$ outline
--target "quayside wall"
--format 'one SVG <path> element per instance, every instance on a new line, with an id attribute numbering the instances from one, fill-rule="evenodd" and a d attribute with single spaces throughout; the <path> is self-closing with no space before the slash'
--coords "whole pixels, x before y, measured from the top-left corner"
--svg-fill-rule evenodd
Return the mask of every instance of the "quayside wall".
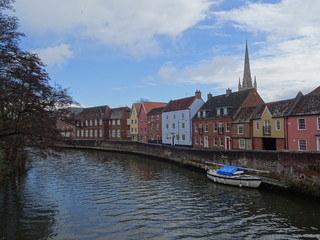
<path id="1" fill-rule="evenodd" d="M 281 187 L 314 196 L 320 197 L 320 152 L 273 151 L 241 150 L 219 150 L 199 149 L 166 145 L 149 144 L 127 141 L 91 141 L 84 140 L 80 141 L 66 142 L 69 147 L 102 150 L 122 152 L 150 156 L 173 161 L 179 164 L 197 168 L 204 169 L 209 166 L 208 162 L 219 164 L 232 165 L 241 167 L 266 171 L 268 172 L 252 172 L 253 174 L 261 176 L 265 185 Z M 220 165 L 211 165 L 217 169 Z"/>

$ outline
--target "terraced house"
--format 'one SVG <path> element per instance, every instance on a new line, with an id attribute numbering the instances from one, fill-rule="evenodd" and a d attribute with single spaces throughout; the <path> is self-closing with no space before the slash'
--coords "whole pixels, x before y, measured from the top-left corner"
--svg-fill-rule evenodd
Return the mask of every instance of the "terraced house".
<path id="1" fill-rule="evenodd" d="M 131 140 L 134 141 L 139 141 L 138 135 L 139 137 L 138 130 L 138 113 L 140 109 L 141 104 L 139 103 L 133 103 L 131 108 L 129 120 L 130 124 L 130 132 Z"/>
<path id="2" fill-rule="evenodd" d="M 161 144 L 162 142 L 162 113 L 165 107 L 158 107 L 160 108 L 155 108 L 150 111 L 147 115 L 147 121 L 148 125 L 147 136 L 148 143 L 152 143 Z"/>

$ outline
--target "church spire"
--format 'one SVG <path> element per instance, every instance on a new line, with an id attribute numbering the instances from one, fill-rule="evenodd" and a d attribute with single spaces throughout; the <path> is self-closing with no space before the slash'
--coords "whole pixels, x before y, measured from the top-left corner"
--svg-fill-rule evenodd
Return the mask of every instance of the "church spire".
<path id="1" fill-rule="evenodd" d="M 245 57 L 244 68 L 243 79 L 242 83 L 241 90 L 244 90 L 253 88 L 251 74 L 250 69 L 249 56 L 247 42 L 246 40 Z"/>

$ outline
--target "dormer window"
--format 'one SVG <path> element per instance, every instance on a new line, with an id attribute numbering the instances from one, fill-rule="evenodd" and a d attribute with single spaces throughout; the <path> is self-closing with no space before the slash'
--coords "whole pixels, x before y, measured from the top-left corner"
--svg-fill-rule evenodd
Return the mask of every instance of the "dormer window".
<path id="1" fill-rule="evenodd" d="M 227 108 L 223 108 L 223 114 L 225 117 L 228 113 L 228 109 Z"/>
<path id="2" fill-rule="evenodd" d="M 206 111 L 205 110 L 203 111 L 202 112 L 203 117 L 206 117 Z"/>

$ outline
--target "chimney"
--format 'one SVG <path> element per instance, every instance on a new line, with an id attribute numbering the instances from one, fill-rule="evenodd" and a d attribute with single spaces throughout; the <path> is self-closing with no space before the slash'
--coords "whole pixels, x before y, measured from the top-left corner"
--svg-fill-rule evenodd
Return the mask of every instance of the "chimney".
<path id="1" fill-rule="evenodd" d="M 207 96 L 207 101 L 211 99 L 212 98 L 212 94 L 210 93 L 208 93 Z"/>
<path id="2" fill-rule="evenodd" d="M 197 99 L 201 99 L 201 91 L 200 90 L 196 90 L 195 95 L 195 96 Z"/>
<path id="3" fill-rule="evenodd" d="M 232 92 L 232 91 L 229 87 L 226 91 L 226 96 L 229 96 Z"/>

